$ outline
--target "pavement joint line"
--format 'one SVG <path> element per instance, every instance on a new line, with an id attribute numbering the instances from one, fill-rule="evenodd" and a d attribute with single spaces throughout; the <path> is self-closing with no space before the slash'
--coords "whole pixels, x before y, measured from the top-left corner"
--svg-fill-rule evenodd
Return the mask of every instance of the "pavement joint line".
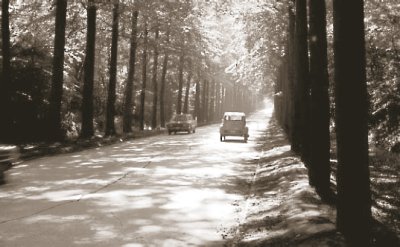
<path id="1" fill-rule="evenodd" d="M 123 175 L 117 179 L 109 183 L 108 183 L 101 187 L 84 195 L 80 195 L 82 196 L 78 199 L 74 201 L 78 202 L 82 199 L 84 199 L 84 197 L 88 195 L 97 193 L 102 190 L 105 189 L 110 186 L 117 183 L 118 182 L 122 180 L 132 173 L 133 173 L 133 171 L 129 171 L 131 172 L 128 172 Z"/>
<path id="2" fill-rule="evenodd" d="M 148 161 L 142 168 L 146 168 L 150 165 L 152 161 Z M 152 156 L 152 158 L 153 158 L 153 157 Z"/>
<path id="3" fill-rule="evenodd" d="M 112 212 L 111 211 L 111 216 L 119 223 L 119 227 L 122 228 L 123 227 L 123 223 L 121 219 L 116 215 Z"/>
<path id="4" fill-rule="evenodd" d="M 77 200 L 70 200 L 68 201 L 67 201 L 53 205 L 37 211 L 31 214 L 14 218 L 6 220 L 0 222 L 0 226 L 1 225 L 11 222 L 28 218 L 38 215 L 49 210 L 63 206 L 69 204 L 79 201 Z"/>
<path id="5" fill-rule="evenodd" d="M 88 195 L 97 193 L 102 190 L 122 180 L 132 173 L 134 172 L 132 171 L 126 173 L 117 179 L 111 182 L 106 184 L 98 189 L 94 190 L 82 195 L 77 199 L 73 200 L 69 200 L 64 202 L 41 209 L 31 214 L 18 217 L 1 221 L 0 220 L 0 225 L 15 221 L 24 219 L 29 218 L 50 210 L 56 208 L 72 203 L 79 202 L 84 199 Z M 146 162 L 148 163 L 142 168 L 146 168 L 149 164 L 150 165 L 151 161 Z"/>
<path id="6" fill-rule="evenodd" d="M 113 181 L 93 191 L 92 191 L 80 196 L 78 199 L 70 200 L 47 207 L 39 210 L 31 214 L 18 217 L 1 221 L 0 220 L 0 225 L 2 225 L 10 222 L 24 219 L 32 217 L 53 209 L 56 208 L 67 205 L 72 203 L 79 202 L 84 199 L 85 199 L 85 196 L 92 194 L 98 193 L 100 191 L 118 182 L 125 178 L 130 174 L 134 172 L 132 171 L 125 173 L 124 175 Z"/>

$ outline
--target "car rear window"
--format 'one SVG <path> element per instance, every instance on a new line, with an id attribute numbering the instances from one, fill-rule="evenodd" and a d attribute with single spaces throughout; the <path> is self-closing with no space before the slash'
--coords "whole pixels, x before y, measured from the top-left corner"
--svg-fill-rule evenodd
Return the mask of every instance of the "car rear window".
<path id="1" fill-rule="evenodd" d="M 176 115 L 174 120 L 177 121 L 186 121 L 187 119 L 186 115 Z"/>
<path id="2" fill-rule="evenodd" d="M 239 115 L 226 115 L 225 118 L 225 120 L 236 121 L 242 121 L 244 117 Z"/>

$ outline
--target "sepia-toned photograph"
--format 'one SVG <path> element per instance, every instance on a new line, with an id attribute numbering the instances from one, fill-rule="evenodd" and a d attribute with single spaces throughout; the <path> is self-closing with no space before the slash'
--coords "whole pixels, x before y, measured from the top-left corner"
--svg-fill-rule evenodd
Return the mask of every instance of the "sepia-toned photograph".
<path id="1" fill-rule="evenodd" d="M 64 0 L 0 0 L 0 247 L 329 247 L 400 247 L 400 3 L 395 0 Z"/>

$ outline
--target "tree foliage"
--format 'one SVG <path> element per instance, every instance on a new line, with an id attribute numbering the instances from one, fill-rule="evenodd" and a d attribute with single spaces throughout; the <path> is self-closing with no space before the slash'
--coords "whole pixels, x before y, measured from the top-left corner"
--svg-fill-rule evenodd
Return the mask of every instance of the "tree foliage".
<path id="1" fill-rule="evenodd" d="M 152 77 L 155 70 L 157 74 L 158 92 L 162 87 L 170 99 L 163 100 L 164 107 L 159 110 L 167 115 L 162 118 L 169 118 L 176 108 L 178 93 L 180 48 L 184 45 L 185 57 L 183 72 L 184 84 L 189 76 L 189 71 L 193 71 L 191 78 L 193 85 L 189 91 L 190 97 L 189 111 L 194 111 L 195 85 L 206 80 L 219 82 L 228 95 L 236 89 L 242 87 L 253 95 L 263 92 L 272 95 L 281 62 L 287 53 L 286 45 L 288 25 L 288 15 L 287 8 L 291 1 L 241 1 L 237 0 L 221 1 L 214 0 L 194 1 L 173 0 L 163 1 L 145 1 L 121 0 L 120 9 L 119 40 L 116 77 L 116 91 L 115 110 L 117 123 L 122 115 L 129 64 L 129 53 L 132 16 L 132 11 L 138 11 L 137 44 L 133 92 L 133 125 L 137 127 L 138 121 L 137 111 L 141 82 L 142 65 L 143 40 L 144 16 L 149 20 L 148 71 L 148 82 L 145 115 L 145 125 L 149 126 L 152 118 L 154 83 Z M 399 141 L 399 61 L 399 7 L 395 0 L 384 4 L 380 1 L 374 0 L 366 2 L 365 9 L 368 92 L 371 100 L 370 115 L 370 132 L 376 143 L 389 148 Z M 11 0 L 9 5 L 10 19 L 10 42 L 12 66 L 23 63 L 39 67 L 45 75 L 52 72 L 52 61 L 48 55 L 53 53 L 56 5 L 54 1 L 23 1 Z M 80 131 L 83 82 L 86 56 L 85 47 L 88 0 L 68 1 L 66 22 L 63 95 L 61 113 L 63 127 L 68 135 L 76 136 Z M 96 0 L 97 17 L 93 98 L 93 114 L 95 131 L 103 132 L 109 76 L 109 67 L 112 21 L 112 8 L 115 1 Z M 332 47 L 332 1 L 327 1 L 328 18 L 327 22 L 329 47 Z M 163 62 L 167 56 L 166 67 L 161 64 L 153 71 L 153 52 L 156 44 L 159 49 L 159 60 Z M 332 52 L 329 52 L 329 69 L 332 81 Z M 156 19 L 159 24 L 159 38 L 155 40 Z M 156 120 L 159 126 L 162 117 L 158 116 Z M 44 98 L 46 103 L 50 100 L 47 93 Z M 188 36 L 182 44 L 182 34 Z M 121 132 L 121 128 L 116 125 L 117 132 Z M 74 129 L 68 128 L 74 122 Z M 160 84 L 165 79 L 165 85 Z M 184 89 L 182 97 L 186 94 Z"/>
<path id="2" fill-rule="evenodd" d="M 365 6 L 367 63 L 367 72 L 368 90 L 371 104 L 370 109 L 370 115 L 371 133 L 376 143 L 384 147 L 389 148 L 400 142 L 400 7 L 396 1 L 389 1 L 385 3 L 375 0 L 371 1 L 367 1 Z"/>
<path id="3" fill-rule="evenodd" d="M 234 2 L 206 1 L 186 1 L 176 0 L 162 1 L 120 0 L 119 12 L 117 64 L 110 67 L 113 14 L 113 7 L 117 1 L 95 0 L 68 1 L 66 16 L 62 94 L 60 114 L 63 130 L 67 137 L 89 137 L 98 132 L 102 133 L 105 129 L 107 97 L 109 90 L 110 74 L 115 75 L 115 98 L 114 105 L 116 132 L 122 133 L 121 119 L 129 115 L 132 120 L 127 121 L 128 125 L 139 126 L 139 101 L 144 77 L 148 84 L 144 90 L 143 128 L 151 127 L 155 128 L 170 118 L 177 106 L 179 74 L 182 74 L 182 85 L 190 85 L 181 91 L 181 100 L 185 99 L 188 112 L 195 113 L 195 85 L 202 84 L 206 81 L 218 81 L 227 88 L 245 84 L 249 90 L 258 90 L 263 85 L 260 73 L 248 73 L 243 62 L 238 75 L 224 70 L 242 55 L 231 56 L 228 54 L 237 49 L 244 51 L 245 42 L 242 34 L 233 42 L 228 42 L 230 37 L 218 37 L 224 32 L 222 28 L 208 22 L 207 17 L 226 19 L 231 15 L 231 7 Z M 20 71 L 20 64 L 29 64 L 30 68 L 37 68 L 40 73 L 47 76 L 52 74 L 52 58 L 55 35 L 55 20 L 56 8 L 55 1 L 23 1 L 11 0 L 9 5 L 10 19 L 9 23 L 12 65 L 15 70 Z M 88 12 L 91 8 L 96 10 L 95 21 L 95 45 L 89 54 L 87 48 Z M 129 65 L 131 54 L 130 50 L 132 27 L 132 14 L 138 11 L 136 31 L 137 35 L 134 66 Z M 44 80 L 37 84 L 32 82 L 32 86 L 41 90 L 42 108 L 48 108 L 50 99 L 49 82 Z M 216 109 L 216 104 L 224 103 L 221 92 L 217 95 L 208 91 L 212 100 L 208 102 L 215 104 L 210 109 Z M 148 23 L 148 45 L 144 44 L 145 19 Z M 129 114 L 122 114 L 126 102 L 131 109 Z M 127 102 L 126 97 L 127 90 L 131 91 L 132 103 Z M 159 102 L 155 96 L 160 94 L 160 88 L 167 98 L 160 97 Z M 35 92 L 25 92 L 30 98 L 36 98 Z M 93 81 L 93 85 L 86 87 L 84 81 Z M 133 83 L 128 83 L 128 70 L 133 67 L 129 78 Z M 232 18 L 225 24 L 232 26 Z M 164 62 L 156 66 L 156 59 Z M 51 112 L 55 117 L 58 107 Z M 148 53 L 144 62 L 142 53 Z M 157 116 L 158 108 L 163 116 Z M 180 63 L 182 51 L 185 55 Z M 93 71 L 88 71 L 90 63 Z"/>
<path id="4" fill-rule="evenodd" d="M 368 93 L 370 98 L 369 121 L 370 135 L 376 144 L 388 149 L 400 141 L 400 116 L 399 72 L 400 26 L 400 8 L 396 1 L 383 1 L 374 0 L 365 2 L 365 14 L 366 48 Z M 240 18 L 234 19 L 246 26 L 245 30 L 246 34 L 245 41 L 247 52 L 252 56 L 246 61 L 247 56 L 242 56 L 238 63 L 231 66 L 231 71 L 245 71 L 237 74 L 243 76 L 248 72 L 253 80 L 255 75 L 263 75 L 271 93 L 277 78 L 281 61 L 288 52 L 286 48 L 286 36 L 288 28 L 287 6 L 292 4 L 291 1 L 272 1 L 256 2 L 250 1 L 244 2 L 240 1 Z M 330 81 L 333 81 L 333 34 L 332 1 L 328 0 L 327 5 L 327 34 L 329 51 L 328 52 Z M 330 90 L 332 120 L 335 115 L 333 99 L 333 86 Z"/>

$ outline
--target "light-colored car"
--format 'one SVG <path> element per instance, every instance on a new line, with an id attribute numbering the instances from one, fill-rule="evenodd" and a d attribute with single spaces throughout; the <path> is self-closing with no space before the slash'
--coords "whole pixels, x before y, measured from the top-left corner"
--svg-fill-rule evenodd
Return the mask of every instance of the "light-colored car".
<path id="1" fill-rule="evenodd" d="M 227 136 L 240 136 L 244 138 L 244 142 L 247 142 L 249 136 L 248 132 L 248 128 L 246 125 L 246 117 L 245 113 L 241 112 L 225 112 L 222 121 L 220 128 L 220 141 L 225 141 Z"/>
<path id="2" fill-rule="evenodd" d="M 173 116 L 166 126 L 168 131 L 168 134 L 180 132 L 187 132 L 190 134 L 192 131 L 194 134 L 197 126 L 197 119 L 193 118 L 191 114 L 179 114 Z"/>

